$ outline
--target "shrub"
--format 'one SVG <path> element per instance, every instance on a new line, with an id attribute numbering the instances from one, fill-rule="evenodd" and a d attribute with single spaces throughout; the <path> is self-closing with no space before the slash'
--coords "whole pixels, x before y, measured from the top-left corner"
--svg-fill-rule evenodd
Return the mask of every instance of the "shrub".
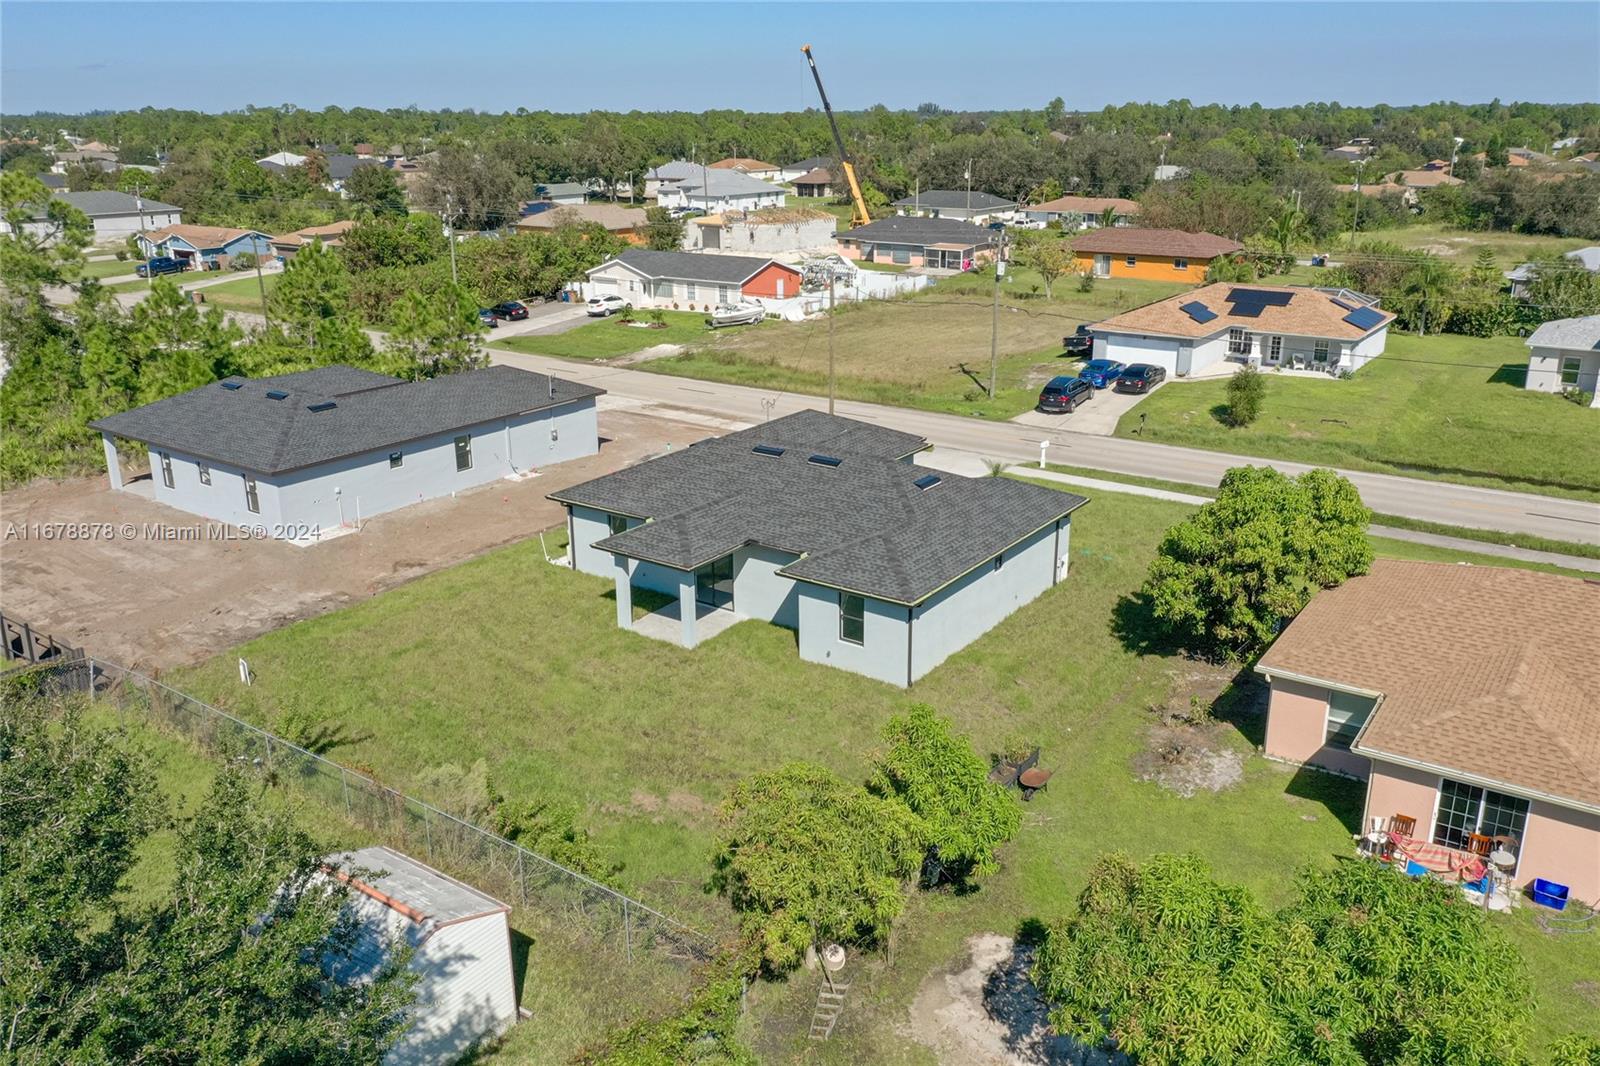
<path id="1" fill-rule="evenodd" d="M 1096 278 L 1092 271 L 1086 270 L 1079 273 L 1077 284 L 1077 291 L 1086 294 L 1092 292 Z"/>
<path id="2" fill-rule="evenodd" d="M 249 252 L 243 252 L 232 257 L 230 261 L 230 269 L 237 271 L 253 270 L 256 266 L 258 261 L 256 254 Z"/>
<path id="3" fill-rule="evenodd" d="M 616 887 L 621 864 L 610 859 L 590 840 L 588 832 L 576 823 L 577 811 L 572 805 L 535 796 L 512 801 L 505 798 L 490 784 L 487 804 L 491 829 L 502 836 L 599 882 Z"/>
<path id="4" fill-rule="evenodd" d="M 1225 388 L 1226 402 L 1225 419 L 1230 426 L 1241 428 L 1252 424 L 1259 414 L 1265 387 L 1264 377 L 1258 369 L 1248 364 L 1239 369 L 1229 380 Z"/>
<path id="5" fill-rule="evenodd" d="M 745 952 L 730 952 L 720 957 L 708 967 L 703 981 L 682 1008 L 667 1016 L 634 1024 L 610 1037 L 604 1047 L 577 1060 L 587 1066 L 679 1066 L 686 1063 L 702 1063 L 708 1066 L 755 1066 L 757 1059 L 738 1037 L 745 978 L 754 968 L 754 960 Z"/>

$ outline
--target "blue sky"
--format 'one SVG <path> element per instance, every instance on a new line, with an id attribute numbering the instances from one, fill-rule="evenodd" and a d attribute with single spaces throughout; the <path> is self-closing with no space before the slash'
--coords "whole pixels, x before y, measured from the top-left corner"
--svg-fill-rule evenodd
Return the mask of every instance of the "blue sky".
<path id="1" fill-rule="evenodd" d="M 816 96 L 798 47 L 811 42 L 837 107 L 913 107 L 928 100 L 956 110 L 1039 105 L 1060 94 L 1070 109 L 1179 98 L 1200 102 L 1284 104 L 1316 100 L 1354 104 L 1506 100 L 1569 102 L 1600 99 L 1600 3 L 1443 3 L 1059 4 L 885 3 L 854 5 L 754 2 L 728 4 L 232 3 L 4 3 L 0 3 L 0 106 L 8 113 L 173 106 L 218 111 L 254 104 L 553 110 L 705 109 L 788 110 L 812 106 Z"/>

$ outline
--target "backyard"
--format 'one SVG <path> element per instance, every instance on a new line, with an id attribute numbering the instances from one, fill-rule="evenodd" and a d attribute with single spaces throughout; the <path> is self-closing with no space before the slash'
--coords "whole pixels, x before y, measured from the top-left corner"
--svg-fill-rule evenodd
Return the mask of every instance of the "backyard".
<path id="1" fill-rule="evenodd" d="M 792 631 L 745 621 L 691 652 L 617 629 L 610 581 L 548 565 L 537 541 L 526 541 L 396 588 L 352 607 L 281 629 L 167 680 L 269 728 L 318 719 L 330 757 L 429 799 L 424 781 L 442 765 L 485 761 L 497 788 L 508 796 L 572 801 L 635 895 L 711 933 L 729 930 L 732 915 L 704 889 L 717 804 L 740 777 L 798 758 L 815 761 L 860 780 L 885 718 L 917 700 L 952 718 L 984 755 L 1036 743 L 1056 779 L 1025 811 L 1023 832 L 1002 854 L 1003 869 L 973 894 L 918 896 L 897 931 L 892 965 L 877 957 L 858 964 L 850 1005 L 833 1041 L 818 1047 L 804 1040 L 817 978 L 805 974 L 751 991 L 752 1020 L 761 1059 L 842 1062 L 931 1062 L 934 1054 L 907 1041 L 902 1028 L 921 981 L 958 961 L 965 937 L 987 931 L 1011 935 L 1027 922 L 1048 921 L 1069 910 L 1093 858 L 1104 851 L 1192 851 L 1275 904 L 1286 897 L 1293 868 L 1347 854 L 1360 807 L 1360 787 L 1342 779 L 1268 763 L 1253 753 L 1261 739 L 1260 688 L 1251 677 L 1152 652 L 1140 613 L 1129 605 L 1163 529 L 1187 512 L 1185 505 L 1103 492 L 1075 517 L 1071 576 L 906 691 L 798 659 Z M 1597 937 L 1550 940 L 1523 914 L 1506 922 L 1537 972 L 1540 1041 L 1589 1023 L 1591 974 L 1600 971 Z M 1231 783 L 1186 798 L 1140 776 L 1152 756 L 1156 706 L 1188 706 L 1190 697 L 1216 704 L 1219 722 L 1204 735 L 1209 750 L 1238 771 Z M 542 1024 L 520 1030 L 499 1057 L 506 1062 L 552 1061 L 559 1052 Z M 237 657 L 247 657 L 255 676 L 251 687 L 238 684 Z M 1380 553 L 1416 554 L 1409 545 L 1379 544 Z"/>
<path id="2" fill-rule="evenodd" d="M 1481 339 L 1449 335 L 1425 337 L 1391 332 L 1385 353 L 1347 381 L 1268 374 L 1259 419 L 1247 428 L 1230 428 L 1218 417 L 1225 400 L 1225 379 L 1174 383 L 1154 393 L 1121 419 L 1116 433 L 1146 440 L 1267 457 L 1600 500 L 1600 413 L 1555 396 L 1522 389 L 1528 350 L 1521 339 L 1508 337 Z"/>

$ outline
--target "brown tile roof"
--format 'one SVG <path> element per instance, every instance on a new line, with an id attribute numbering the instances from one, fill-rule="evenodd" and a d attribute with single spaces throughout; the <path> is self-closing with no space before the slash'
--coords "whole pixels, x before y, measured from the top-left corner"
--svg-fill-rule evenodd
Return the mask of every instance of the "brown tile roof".
<path id="1" fill-rule="evenodd" d="M 170 236 L 177 236 L 198 248 L 210 248 L 219 247 L 239 238 L 259 231 L 191 224 L 174 224 L 157 231 L 140 234 L 153 243 L 159 243 Z"/>
<path id="2" fill-rule="evenodd" d="M 1356 743 L 1357 750 L 1376 757 L 1387 755 L 1600 809 L 1600 661 L 1596 657 L 1596 634 L 1600 634 L 1600 583 L 1523 570 L 1442 563 L 1377 560 L 1369 574 L 1317 594 L 1259 661 L 1259 672 L 1278 670 L 1380 694 L 1384 696 Z"/>
<path id="3" fill-rule="evenodd" d="M 747 171 L 774 171 L 780 169 L 774 165 L 757 159 L 742 157 L 731 157 L 709 164 L 709 169 L 731 169 Z"/>
<path id="4" fill-rule="evenodd" d="M 825 168 L 816 168 L 794 179 L 791 184 L 831 184 L 833 180 L 831 173 Z"/>
<path id="5" fill-rule="evenodd" d="M 1389 176 L 1389 180 L 1410 187 L 1458 186 L 1465 184 L 1463 180 L 1441 171 L 1425 170 L 1405 170 Z"/>
<path id="6" fill-rule="evenodd" d="M 612 232 L 638 229 L 644 225 L 647 217 L 645 209 L 605 203 L 587 203 L 580 205 L 568 205 L 541 212 L 519 219 L 515 228 L 522 230 L 546 230 L 555 228 L 576 215 L 579 221 L 597 223 Z"/>
<path id="7" fill-rule="evenodd" d="M 285 246 L 298 247 L 311 244 L 318 239 L 326 246 L 333 247 L 341 243 L 337 240 L 357 224 L 354 220 L 344 220 L 326 225 L 306 227 L 294 232 L 271 238 L 271 243 L 275 246 Z"/>
<path id="8" fill-rule="evenodd" d="M 1242 245 L 1235 241 L 1209 233 L 1189 233 L 1181 230 L 1113 227 L 1100 229 L 1075 239 L 1072 244 L 1075 251 L 1085 253 L 1135 254 L 1183 257 L 1198 260 L 1209 260 L 1215 257 L 1242 251 Z"/>
<path id="9" fill-rule="evenodd" d="M 1342 320 L 1352 309 L 1334 302 L 1332 292 L 1309 287 L 1222 283 L 1214 283 L 1113 316 L 1092 326 L 1096 332 L 1151 334 L 1191 338 L 1210 337 L 1236 326 L 1258 333 L 1325 338 L 1336 340 L 1356 340 L 1394 320 L 1393 313 L 1380 311 L 1384 320 L 1370 329 L 1362 329 Z M 1235 316 L 1226 297 L 1235 288 L 1292 294 L 1286 306 L 1265 306 L 1257 317 Z M 1180 308 L 1197 300 L 1218 317 L 1201 324 Z"/>
<path id="10" fill-rule="evenodd" d="M 1079 213 L 1099 214 L 1109 207 L 1114 207 L 1119 213 L 1128 214 L 1137 213 L 1139 206 L 1135 201 L 1119 198 L 1069 196 L 1060 197 L 1037 205 L 1024 205 L 1023 210 L 1032 212 Z"/>

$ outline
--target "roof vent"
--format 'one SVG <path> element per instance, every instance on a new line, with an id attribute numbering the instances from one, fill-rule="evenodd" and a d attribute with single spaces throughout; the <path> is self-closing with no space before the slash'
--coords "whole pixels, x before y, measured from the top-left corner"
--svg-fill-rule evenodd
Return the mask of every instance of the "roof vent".
<path id="1" fill-rule="evenodd" d="M 277 401 L 285 400 L 289 394 L 282 390 L 269 390 L 266 394 L 267 398 Z"/>
<path id="2" fill-rule="evenodd" d="M 330 410 L 337 407 L 336 402 L 329 400 L 327 401 L 320 401 L 307 406 L 307 410 L 313 412 L 320 412 Z"/>
<path id="3" fill-rule="evenodd" d="M 782 456 L 785 452 L 785 448 L 772 445 L 764 444 L 757 444 L 752 449 L 753 453 L 772 457 Z"/>
<path id="4" fill-rule="evenodd" d="M 842 460 L 836 457 L 819 454 L 814 454 L 808 457 L 808 462 L 817 465 L 828 467 L 837 467 L 842 464 Z"/>
<path id="5" fill-rule="evenodd" d="M 940 476 L 933 474 L 929 474 L 918 478 L 913 482 L 914 486 L 921 490 L 925 491 L 939 484 L 942 480 Z"/>
<path id="6" fill-rule="evenodd" d="M 230 391 L 236 391 L 242 388 L 242 382 L 230 381 L 222 381 L 220 383 L 221 387 Z"/>

